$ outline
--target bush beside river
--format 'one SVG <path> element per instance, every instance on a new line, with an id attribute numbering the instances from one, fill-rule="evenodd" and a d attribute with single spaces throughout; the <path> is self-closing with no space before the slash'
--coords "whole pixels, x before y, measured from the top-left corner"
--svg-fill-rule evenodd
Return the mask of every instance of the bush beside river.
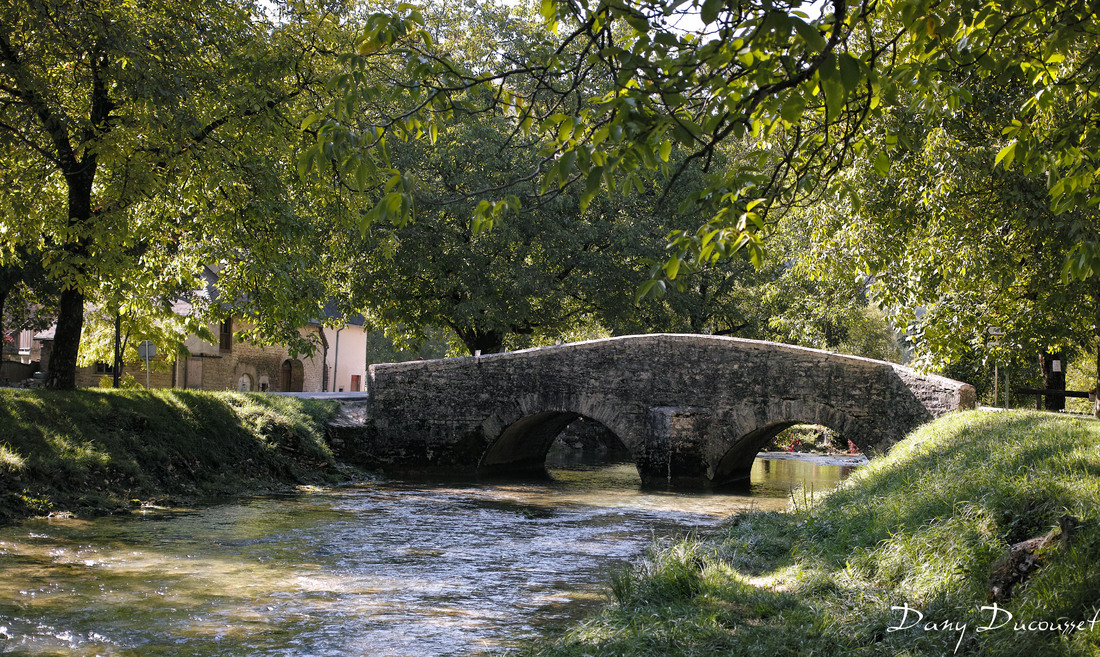
<path id="1" fill-rule="evenodd" d="M 283 488 L 297 483 L 338 481 L 343 478 L 324 439 L 324 423 L 336 413 L 337 403 L 259 394 L 216 393 L 176 390 L 145 390 L 59 392 L 0 389 L 0 523 L 37 515 L 67 512 L 85 516 L 126 511 L 145 503 L 172 505 L 204 498 Z"/>
<path id="2" fill-rule="evenodd" d="M 949 415 L 920 429 L 825 497 L 793 494 L 790 512 L 754 512 L 736 516 L 720 535 L 656 546 L 635 568 L 615 574 L 610 583 L 612 601 L 601 614 L 576 626 L 552 643 L 530 648 L 531 655 L 906 655 L 910 656 L 975 655 L 1097 655 L 1100 648 L 1100 422 L 1029 412 L 969 412 Z M 1042 537 L 1048 539 L 1032 559 L 1025 551 L 1044 541 L 1022 542 Z"/>

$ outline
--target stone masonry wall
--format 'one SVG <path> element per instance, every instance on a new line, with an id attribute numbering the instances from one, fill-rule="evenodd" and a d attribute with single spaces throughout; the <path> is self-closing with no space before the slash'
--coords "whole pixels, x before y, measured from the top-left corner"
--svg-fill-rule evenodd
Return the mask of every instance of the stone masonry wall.
<path id="1" fill-rule="evenodd" d="M 632 452 L 644 480 L 725 479 L 740 474 L 775 433 L 793 423 L 817 423 L 835 429 L 868 453 L 882 452 L 920 424 L 948 411 L 973 406 L 973 388 L 941 377 L 925 377 L 895 364 L 774 343 L 699 335 L 644 335 L 593 341 L 488 356 L 372 366 L 370 370 L 370 439 L 365 449 L 376 463 L 408 468 L 443 467 L 471 470 L 487 465 L 482 460 L 490 446 L 494 467 L 536 459 L 544 437 L 519 419 L 537 416 L 539 422 L 560 423 L 572 416 L 588 417 L 609 427 Z M 502 435 L 517 445 L 506 450 L 496 443 Z M 540 442 L 524 449 L 524 439 Z"/>
<path id="2" fill-rule="evenodd" d="M 281 345 L 255 345 L 235 340 L 229 352 L 221 352 L 216 345 L 205 343 L 192 336 L 188 341 L 187 347 L 202 360 L 200 365 L 190 365 L 188 356 L 167 356 L 162 348 L 153 362 L 155 369 L 159 361 L 161 368 L 151 370 L 149 380 L 151 388 L 193 387 L 205 390 L 236 390 L 241 376 L 246 373 L 251 377 L 252 391 L 259 391 L 261 381 L 266 382 L 270 392 L 280 392 L 280 375 L 283 362 L 290 357 L 287 348 Z M 303 391 L 320 391 L 322 383 L 322 355 L 319 350 L 313 357 L 299 356 L 302 365 Z M 82 367 L 77 370 L 76 385 L 80 387 L 96 387 L 104 376 L 111 378 L 111 373 L 97 373 L 94 367 Z M 143 386 L 146 380 L 144 360 L 125 364 L 124 372 L 130 374 Z M 201 376 L 188 380 L 188 366 L 201 368 Z M 197 381 L 201 381 L 201 387 L 193 384 Z M 305 333 L 311 329 L 301 329 Z"/>

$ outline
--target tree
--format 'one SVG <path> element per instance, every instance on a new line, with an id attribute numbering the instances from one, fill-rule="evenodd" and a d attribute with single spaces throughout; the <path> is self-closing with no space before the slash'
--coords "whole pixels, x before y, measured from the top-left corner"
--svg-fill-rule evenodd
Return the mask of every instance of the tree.
<path id="1" fill-rule="evenodd" d="M 592 311 L 591 294 L 611 276 L 620 295 L 630 296 L 623 279 L 632 271 L 618 266 L 610 252 L 617 243 L 615 233 L 633 220 L 625 213 L 579 212 L 575 197 L 563 195 L 497 221 L 491 230 L 475 227 L 468 205 L 443 203 L 432 208 L 435 199 L 465 194 L 470 188 L 508 175 L 529 158 L 526 144 L 507 145 L 508 136 L 490 122 L 471 119 L 442 129 L 432 149 L 395 149 L 394 157 L 423 182 L 416 200 L 421 207 L 417 221 L 387 230 L 374 227 L 366 232 L 362 254 L 353 277 L 353 295 L 385 324 L 418 334 L 430 327 L 445 326 L 454 331 L 470 353 L 499 353 L 511 335 L 553 335 L 566 331 L 579 317 Z"/>
<path id="2" fill-rule="evenodd" d="M 379 320 L 418 336 L 431 327 L 447 327 L 455 333 L 469 352 L 498 353 L 517 336 L 554 340 L 602 306 L 628 306 L 645 270 L 637 245 L 658 242 L 664 234 L 640 195 L 623 195 L 620 204 L 594 203 L 581 212 L 576 194 L 540 195 L 537 183 L 511 187 L 517 204 L 522 197 L 523 208 L 495 218 L 491 229 L 471 212 L 480 199 L 457 202 L 482 186 L 508 182 L 512 172 L 532 167 L 540 145 L 512 135 L 508 123 L 497 117 L 470 116 L 440 129 L 432 146 L 413 143 L 391 147 L 393 165 L 417 180 L 417 220 L 395 226 L 372 224 L 366 230 L 358 264 L 354 267 L 352 295 Z"/>
<path id="3" fill-rule="evenodd" d="M 536 44 L 529 59 L 496 61 L 469 68 L 437 47 L 417 10 L 371 16 L 357 55 L 347 58 L 350 72 L 340 79 L 346 100 L 334 104 L 305 160 L 323 155 L 344 170 L 371 177 L 385 158 L 383 134 L 402 138 L 434 132 L 432 127 L 462 112 L 494 112 L 514 116 L 520 129 L 554 138 L 539 174 L 549 186 L 579 184 L 588 197 L 602 186 L 612 188 L 635 178 L 640 168 L 664 168 L 673 143 L 690 152 L 683 165 L 709 161 L 723 143 L 752 136 L 764 146 L 761 159 L 728 170 L 687 202 L 710 218 L 699 230 L 684 232 L 674 246 L 704 262 L 747 246 L 759 258 L 758 238 L 775 213 L 824 192 L 855 191 L 836 174 L 855 156 L 869 155 L 883 171 L 889 166 L 893 141 L 867 128 L 903 95 L 912 100 L 926 122 L 969 102 L 970 92 L 949 78 L 961 72 L 980 80 L 1021 73 L 1029 92 L 1019 98 L 1000 160 L 1051 173 L 1048 192 L 1056 210 L 1097 206 L 1090 160 L 1098 148 L 1091 118 L 1095 55 L 1100 29 L 1087 6 L 1069 2 L 1018 2 L 1008 12 L 997 2 L 951 3 L 903 0 L 855 4 L 831 0 L 816 18 L 796 10 L 800 3 L 707 1 L 699 3 L 657 1 L 569 3 L 546 0 L 542 15 L 563 34 Z M 398 102 L 367 131 L 357 131 L 341 120 L 355 109 L 350 99 L 389 93 L 356 73 L 382 61 L 406 68 L 406 87 L 418 90 L 407 103 Z M 1097 260 L 1096 241 L 1083 233 L 1076 236 L 1066 273 L 1087 278 Z M 674 27 L 676 16 L 698 9 L 705 28 L 693 34 Z M 598 79 L 612 88 L 574 104 L 562 100 Z M 490 102 L 470 102 L 469 91 L 481 88 Z M 392 194 L 412 196 L 413 188 L 395 185 Z M 386 202 L 407 215 L 413 203 Z M 664 271 L 670 279 L 676 276 L 675 254 Z"/>
<path id="4" fill-rule="evenodd" d="M 1020 77 L 956 79 L 957 86 L 968 89 L 973 99 L 929 126 L 911 110 L 900 108 L 883 118 L 879 129 L 896 137 L 900 146 L 888 174 L 877 169 L 874 162 L 862 158 L 844 175 L 861 193 L 861 205 L 820 214 L 819 235 L 832 249 L 847 253 L 858 269 L 873 276 L 875 297 L 909 333 L 916 346 L 918 360 L 940 371 L 976 357 L 1004 363 L 1023 352 L 1031 362 L 1049 363 L 1051 353 L 1068 354 L 1098 338 L 1096 283 L 1062 275 L 1079 237 L 1097 238 L 1096 230 L 1081 232 L 1089 223 L 1089 211 L 1079 208 L 1058 212 L 1051 210 L 1046 180 L 996 166 L 1004 151 L 1002 129 L 1028 88 Z"/>
<path id="5" fill-rule="evenodd" d="M 747 141 L 721 143 L 708 155 L 709 175 L 699 163 L 678 167 L 679 147 L 670 143 L 656 156 L 675 172 L 675 189 L 652 194 L 663 173 L 633 172 L 606 202 L 594 195 L 604 179 L 592 178 L 575 188 L 562 184 L 561 175 L 570 158 L 554 155 L 559 132 L 549 136 L 524 129 L 525 117 L 499 109 L 497 92 L 473 85 L 454 97 L 447 122 L 392 113 L 425 98 L 418 72 L 403 68 L 393 52 L 371 52 L 352 58 L 352 72 L 333 79 L 348 95 L 332 109 L 340 124 L 316 115 L 305 122 L 321 141 L 303 154 L 303 172 L 319 161 L 345 174 L 338 182 L 377 202 L 363 222 L 367 257 L 357 276 L 359 294 L 385 322 L 414 332 L 428 326 L 445 325 L 455 330 L 470 351 L 499 351 L 508 335 L 540 333 L 545 338 L 564 331 L 568 323 L 593 312 L 603 327 L 617 333 L 644 330 L 674 330 L 809 340 L 830 348 L 842 344 L 846 322 L 863 317 L 862 289 L 851 291 L 851 301 L 826 310 L 836 316 L 813 327 L 804 323 L 795 331 L 758 311 L 764 282 L 788 269 L 782 266 L 760 276 L 744 261 L 731 260 L 719 267 L 700 267 L 679 258 L 676 284 L 650 281 L 650 289 L 665 289 L 666 297 L 636 310 L 627 291 L 643 281 L 650 264 L 663 260 L 661 250 L 670 231 L 688 229 L 704 219 L 696 209 L 672 210 L 733 167 L 742 171 L 782 152 Z M 446 42 L 450 59 L 469 69 L 486 70 L 503 62 L 521 62 L 553 52 L 570 52 L 568 46 L 532 27 L 531 21 L 498 7 L 481 5 L 460 21 L 425 13 L 423 43 Z M 559 94 L 545 93 L 549 108 L 581 107 L 615 86 L 595 75 Z M 536 186 L 537 175 L 517 176 L 516 172 L 538 172 L 545 167 L 558 170 L 558 177 Z M 485 189 L 506 190 L 514 199 L 491 203 L 483 198 Z M 775 288 L 768 294 L 773 311 L 788 302 Z M 496 35 L 500 48 L 484 52 L 484 33 Z M 520 94 L 539 95 L 539 81 L 527 80 Z M 370 29 L 384 31 L 398 28 L 373 16 Z M 476 36 L 472 40 L 454 31 L 455 23 Z M 375 149 L 364 154 L 358 147 L 369 141 Z"/>
<path id="6" fill-rule="evenodd" d="M 415 10 L 373 15 L 341 86 L 345 100 L 334 104 L 317 133 L 319 142 L 303 155 L 332 161 L 340 171 L 371 177 L 385 158 L 384 136 L 403 138 L 435 134 L 435 125 L 467 112 L 509 115 L 523 134 L 544 136 L 550 143 L 534 172 L 548 189 L 578 185 L 584 206 L 598 191 L 632 184 L 644 169 L 668 170 L 673 189 L 686 167 L 699 163 L 709 172 L 713 156 L 732 140 L 752 139 L 759 145 L 760 157 L 724 171 L 679 207 L 708 217 L 697 229 L 680 232 L 659 276 L 675 280 L 687 258 L 701 265 L 747 249 L 755 263 L 762 258 L 761 240 L 787 210 L 827 197 L 841 197 L 858 210 L 861 188 L 843 172 L 854 159 L 872 163 L 877 175 L 888 175 L 893 158 L 904 160 L 906 146 L 895 132 L 881 131 L 883 117 L 898 108 L 911 108 L 918 122 L 935 126 L 969 104 L 978 85 L 1011 82 L 1020 88 L 991 126 L 998 146 L 992 162 L 1038 184 L 1033 200 L 1047 206 L 1052 220 L 1032 228 L 1026 242 L 1057 247 L 1063 258 L 1056 268 L 1063 281 L 1092 279 L 1100 269 L 1100 242 L 1095 231 L 1098 196 L 1094 162 L 1100 160 L 1100 133 L 1095 120 L 1100 24 L 1089 3 L 1022 1 L 933 2 L 929 0 L 850 3 L 830 0 L 817 17 L 797 12 L 800 3 L 642 0 L 579 3 L 545 0 L 541 13 L 561 36 L 542 40 L 527 59 L 497 61 L 471 68 L 448 56 L 423 28 L 423 17 Z M 380 60 L 405 69 L 412 102 L 397 102 L 364 133 L 347 126 L 348 98 L 387 93 L 354 74 Z M 405 220 L 413 213 L 414 183 L 392 172 L 384 174 L 396 183 L 386 204 Z M 692 33 L 675 27 L 678 17 L 697 10 L 705 27 Z M 485 188 L 487 202 L 474 208 L 475 221 L 501 206 L 492 200 L 500 189 Z M 668 155 L 676 144 L 688 153 L 679 168 L 669 167 Z M 596 79 L 611 88 L 569 103 L 576 90 L 597 88 Z M 482 90 L 480 102 L 469 100 L 474 89 Z M 367 221 L 389 215 L 375 211 Z M 1100 327 L 1100 313 L 1090 323 Z"/>
<path id="7" fill-rule="evenodd" d="M 13 248 L 39 249 L 49 280 L 61 288 L 49 386 L 73 387 L 86 301 L 98 301 L 112 314 L 135 299 L 164 310 L 164 300 L 184 289 L 195 289 L 202 264 L 222 264 L 224 299 L 242 303 L 256 316 L 298 320 L 311 303 L 298 303 L 302 286 L 282 289 L 306 247 L 292 239 L 302 234 L 282 182 L 288 179 L 285 162 L 297 139 L 298 115 L 281 112 L 330 76 L 332 70 L 318 69 L 314 61 L 323 47 L 340 41 L 318 39 L 318 29 L 339 24 L 327 11 L 286 10 L 285 21 L 273 24 L 259 5 L 241 1 L 49 3 L 36 0 L 16 0 L 0 5 L 0 140 L 3 163 L 0 214 L 5 240 L 0 249 L 0 264 L 13 263 Z M 260 323 L 260 330 L 288 332 L 286 320 L 277 327 Z M 223 306 L 210 306 L 210 314 L 225 313 Z"/>

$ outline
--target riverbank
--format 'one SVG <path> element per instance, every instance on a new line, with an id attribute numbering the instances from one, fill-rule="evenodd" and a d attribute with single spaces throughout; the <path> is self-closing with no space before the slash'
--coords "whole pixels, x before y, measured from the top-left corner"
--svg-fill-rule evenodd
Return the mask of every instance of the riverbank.
<path id="1" fill-rule="evenodd" d="M 686 540 L 657 547 L 633 569 L 617 573 L 611 581 L 612 602 L 602 613 L 580 624 L 551 644 L 530 648 L 529 655 L 902 655 L 1096 655 L 1100 647 L 1100 422 L 1025 412 L 951 414 L 917 431 L 882 458 L 874 460 L 827 497 L 795 495 L 789 512 L 752 512 L 735 517 L 726 531 L 704 540 Z M 1045 536 L 1049 538 L 1033 559 L 1025 551 L 1041 541 L 1020 542 Z"/>
<path id="2" fill-rule="evenodd" d="M 124 513 L 145 504 L 173 506 L 215 497 L 278 490 L 305 483 L 333 483 L 347 479 L 324 440 L 326 423 L 339 407 L 334 402 L 259 394 L 217 393 L 177 390 L 88 390 L 61 392 L 0 389 L 0 524 L 34 516 L 63 513 L 85 516 Z"/>

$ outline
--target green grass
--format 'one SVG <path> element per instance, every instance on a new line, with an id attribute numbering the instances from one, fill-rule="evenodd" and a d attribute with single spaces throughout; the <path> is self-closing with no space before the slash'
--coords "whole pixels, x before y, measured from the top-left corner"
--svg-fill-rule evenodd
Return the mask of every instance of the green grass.
<path id="1" fill-rule="evenodd" d="M 334 456 L 324 441 L 324 424 L 337 409 L 334 403 L 258 394 L 212 393 L 176 390 L 154 391 L 133 390 L 59 392 L 0 390 L 0 522 L 46 513 L 66 511 L 86 515 L 124 511 L 143 501 L 173 502 L 270 488 L 311 481 L 337 480 Z"/>
<path id="2" fill-rule="evenodd" d="M 611 602 L 605 610 L 549 644 L 530 648 L 531 655 L 904 655 L 908 656 L 975 655 L 1100 655 L 1100 623 L 1070 632 L 1039 630 L 1041 623 L 1093 620 L 1100 603 L 1100 422 L 1046 414 L 969 412 L 950 415 L 924 427 L 827 496 L 782 513 L 755 512 L 737 516 L 720 535 L 654 546 L 642 563 L 611 578 Z M 1073 514 L 1082 524 L 1066 545 L 1044 554 L 1042 565 L 999 606 L 1014 616 L 1005 627 L 978 633 L 993 621 L 988 599 L 990 573 L 996 560 L 1016 542 L 1048 532 L 1063 514 Z M 923 612 L 924 621 L 911 628 L 887 631 L 902 624 L 901 606 Z M 1018 620 L 1032 625 L 1015 631 Z M 1000 611 L 996 624 L 1008 618 Z"/>

